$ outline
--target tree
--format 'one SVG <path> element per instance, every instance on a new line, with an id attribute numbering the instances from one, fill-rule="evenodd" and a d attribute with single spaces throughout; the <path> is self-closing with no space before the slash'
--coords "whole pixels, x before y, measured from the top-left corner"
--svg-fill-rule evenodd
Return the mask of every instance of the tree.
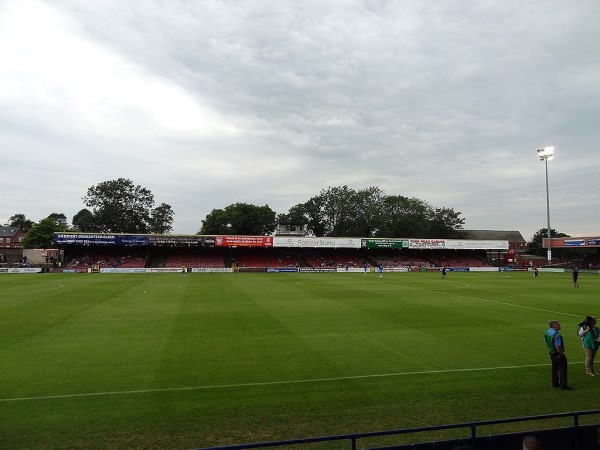
<path id="1" fill-rule="evenodd" d="M 276 214 L 268 205 L 260 206 L 244 203 L 236 203 L 221 209 L 213 209 L 202 222 L 202 227 L 198 234 L 219 234 L 242 235 L 263 235 L 270 234 L 274 231 Z"/>
<path id="2" fill-rule="evenodd" d="M 120 178 L 116 180 L 102 182 L 89 188 L 86 195 L 83 199 L 86 206 L 91 207 L 95 225 L 99 232 L 118 233 L 144 233 L 148 231 L 151 212 L 154 202 L 154 197 L 151 191 L 139 185 L 135 186 L 131 180 Z"/>
<path id="3" fill-rule="evenodd" d="M 52 213 L 46 218 L 53 220 L 60 230 L 65 231 L 67 230 L 68 226 L 68 222 L 66 217 L 65 214 L 61 213 Z"/>
<path id="4" fill-rule="evenodd" d="M 348 231 L 351 227 L 351 224 L 355 210 L 353 203 L 356 191 L 345 185 L 340 187 L 330 187 L 326 190 L 322 190 L 320 194 L 322 207 L 322 217 L 326 231 L 325 236 L 348 236 Z"/>
<path id="5" fill-rule="evenodd" d="M 17 213 L 9 218 L 9 227 L 15 227 L 19 228 L 25 232 L 29 230 L 34 224 L 34 222 L 26 218 L 25 214 Z"/>
<path id="6" fill-rule="evenodd" d="M 305 203 L 296 205 L 286 214 L 279 216 L 289 224 L 302 225 L 306 224 L 318 236 L 341 236 L 397 237 L 450 238 L 460 237 L 460 230 L 464 223 L 460 213 L 450 208 L 433 208 L 427 202 L 414 198 L 407 198 L 399 195 L 387 196 L 380 188 L 371 187 L 357 191 L 346 186 L 330 187 Z M 300 219 L 304 222 L 293 222 Z"/>
<path id="7" fill-rule="evenodd" d="M 347 230 L 350 236 L 361 236 L 372 237 L 377 236 L 384 225 L 384 218 L 382 205 L 385 198 L 385 194 L 380 188 L 374 187 L 370 187 L 365 189 L 360 190 L 355 193 L 353 202 L 354 206 L 354 213 L 351 219 L 352 226 Z"/>
<path id="8" fill-rule="evenodd" d="M 49 217 L 40 221 L 39 223 L 34 225 L 25 235 L 21 242 L 22 248 L 52 248 L 53 238 L 55 232 L 61 231 L 61 227 L 56 223 L 55 219 Z"/>
<path id="9" fill-rule="evenodd" d="M 157 234 L 166 234 L 172 230 L 172 224 L 174 217 L 174 213 L 170 205 L 163 203 L 161 203 L 158 207 L 154 208 L 151 212 L 149 220 L 149 232 Z"/>
<path id="10" fill-rule="evenodd" d="M 340 187 L 330 187 L 304 203 L 296 205 L 286 214 L 281 216 L 289 223 L 300 225 L 307 224 L 316 236 L 374 236 L 381 226 L 381 202 L 384 194 L 379 188 L 373 187 L 357 191 L 345 185 Z M 303 222 L 295 222 L 300 219 Z"/>
<path id="11" fill-rule="evenodd" d="M 379 233 L 379 237 L 427 237 L 424 235 L 428 227 L 428 220 L 427 215 L 430 206 L 425 202 L 416 198 L 409 198 L 399 195 L 387 196 L 383 201 L 383 213 L 384 219 L 382 228 Z"/>
<path id="12" fill-rule="evenodd" d="M 74 217 L 73 215 L 72 224 L 74 229 L 83 232 L 99 232 L 98 228 L 95 224 L 95 219 L 93 213 L 88 209 L 84 208 L 78 212 Z"/>
<path id="13" fill-rule="evenodd" d="M 326 232 L 326 229 L 323 217 L 324 216 L 323 207 L 323 199 L 320 197 L 313 197 L 303 204 L 296 205 L 293 209 L 297 212 L 301 210 L 308 219 L 307 225 L 315 236 L 324 236 Z"/>
<path id="14" fill-rule="evenodd" d="M 547 248 L 543 247 L 543 239 L 546 239 L 548 236 L 548 228 L 542 228 L 533 234 L 532 240 L 527 243 L 527 251 L 536 255 L 543 256 L 547 254 Z M 564 233 L 559 233 L 555 231 L 557 230 L 550 228 L 552 238 L 561 237 L 568 237 L 570 236 Z M 556 256 L 561 256 L 561 249 L 554 249 L 553 251 Z"/>
<path id="15" fill-rule="evenodd" d="M 459 217 L 461 213 L 449 208 L 430 208 L 428 216 L 429 223 L 428 238 L 460 238 L 462 235 L 460 231 L 464 224 L 465 220 Z"/>
<path id="16" fill-rule="evenodd" d="M 281 213 L 277 215 L 277 222 L 279 223 L 297 225 L 303 225 L 308 224 L 309 220 L 304 204 L 299 204 L 294 206 L 289 209 L 288 213 Z"/>

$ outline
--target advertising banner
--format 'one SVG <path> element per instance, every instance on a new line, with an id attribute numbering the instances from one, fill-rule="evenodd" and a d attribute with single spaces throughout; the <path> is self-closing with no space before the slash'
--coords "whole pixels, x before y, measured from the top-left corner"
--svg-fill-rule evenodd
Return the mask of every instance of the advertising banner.
<path id="1" fill-rule="evenodd" d="M 585 243 L 584 239 L 565 239 L 564 241 L 564 245 L 567 246 L 583 246 L 586 244 Z"/>
<path id="2" fill-rule="evenodd" d="M 170 268 L 165 267 L 161 268 L 151 268 L 147 269 L 149 273 L 179 273 L 181 272 L 181 268 Z"/>
<path id="3" fill-rule="evenodd" d="M 232 273 L 234 269 L 230 268 L 193 268 L 190 270 L 194 273 Z"/>
<path id="4" fill-rule="evenodd" d="M 508 241 L 484 240 L 462 240 L 446 239 L 445 242 L 445 249 L 454 249 L 477 250 L 508 250 L 509 246 Z"/>
<path id="5" fill-rule="evenodd" d="M 273 247 L 273 237 L 269 236 L 215 236 L 215 246 L 218 247 Z"/>
<path id="6" fill-rule="evenodd" d="M 147 246 L 149 241 L 148 236 L 142 235 L 116 235 L 116 245 L 125 246 Z"/>
<path id="7" fill-rule="evenodd" d="M 600 247 L 600 238 L 595 236 L 590 237 L 572 238 L 551 238 L 551 247 L 554 248 L 583 247 Z M 548 239 L 543 237 L 542 242 L 542 246 L 547 249 L 548 246 Z"/>
<path id="8" fill-rule="evenodd" d="M 408 248 L 409 246 L 408 240 L 404 239 L 361 239 L 361 247 L 371 249 L 379 249 L 390 248 L 395 249 L 404 248 Z"/>
<path id="9" fill-rule="evenodd" d="M 467 240 L 445 239 L 409 239 L 408 241 L 410 249 L 443 249 L 466 250 L 506 250 L 510 247 L 508 241 L 484 240 Z"/>
<path id="10" fill-rule="evenodd" d="M 67 233 L 65 234 L 55 234 L 53 238 L 53 243 L 57 245 L 116 245 L 117 240 L 116 235 L 110 234 L 94 234 L 72 233 Z"/>
<path id="11" fill-rule="evenodd" d="M 408 272 L 410 271 L 408 267 L 388 267 L 383 269 L 386 272 Z"/>
<path id="12" fill-rule="evenodd" d="M 149 269 L 143 268 L 99 268 L 99 273 L 147 273 Z"/>
<path id="13" fill-rule="evenodd" d="M 326 273 L 337 272 L 337 268 L 322 268 L 304 267 L 300 267 L 298 272 L 317 273 Z"/>
<path id="14" fill-rule="evenodd" d="M 213 236 L 176 235 L 152 235 L 148 236 L 148 245 L 163 246 L 172 246 L 179 247 L 177 246 L 196 247 L 213 247 L 215 244 L 215 237 Z"/>
<path id="15" fill-rule="evenodd" d="M 361 238 L 328 238 L 324 237 L 320 238 L 316 237 L 273 237 L 273 247 L 283 247 L 306 248 L 351 248 L 358 249 L 361 245 Z"/>
<path id="16" fill-rule="evenodd" d="M 445 248 L 446 240 L 442 239 L 409 239 L 409 248 L 414 249 L 438 249 Z"/>
<path id="17" fill-rule="evenodd" d="M 27 273 L 31 274 L 32 273 L 41 273 L 43 269 L 39 268 L 2 268 L 1 270 L 0 268 L 0 273 L 8 273 L 12 274 Z"/>
<path id="18" fill-rule="evenodd" d="M 61 245 L 103 245 L 126 246 L 144 246 L 148 245 L 148 236 L 142 235 L 99 234 L 71 233 L 57 234 L 54 235 L 53 240 L 54 244 Z"/>

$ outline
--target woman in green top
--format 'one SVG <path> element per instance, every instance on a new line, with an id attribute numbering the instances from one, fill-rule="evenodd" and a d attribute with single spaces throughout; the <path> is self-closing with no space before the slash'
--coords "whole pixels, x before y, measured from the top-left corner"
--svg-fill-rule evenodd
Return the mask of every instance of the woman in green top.
<path id="1" fill-rule="evenodd" d="M 586 319 L 586 323 L 580 328 L 579 333 L 582 339 L 584 351 L 586 356 L 585 361 L 586 374 L 590 376 L 597 376 L 598 374 L 594 368 L 594 360 L 600 344 L 600 329 L 596 325 L 597 321 L 595 316 L 588 316 Z"/>

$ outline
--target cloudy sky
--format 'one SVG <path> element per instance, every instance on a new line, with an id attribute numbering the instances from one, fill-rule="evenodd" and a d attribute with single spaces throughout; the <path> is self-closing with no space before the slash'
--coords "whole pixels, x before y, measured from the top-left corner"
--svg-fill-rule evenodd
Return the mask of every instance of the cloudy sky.
<path id="1" fill-rule="evenodd" d="M 496 1 L 344 0 L 125 0 L 0 0 L 0 225 L 19 212 L 36 221 L 56 211 L 70 219 L 84 206 L 82 199 L 90 186 L 122 177 L 153 191 L 156 203 L 169 203 L 175 211 L 173 233 L 196 233 L 210 210 L 238 202 L 269 206 L 280 214 L 331 186 L 380 187 L 386 194 L 413 197 L 461 212 L 467 229 L 519 230 L 528 241 L 535 231 L 546 226 L 545 169 L 535 150 L 548 144 L 556 147 L 554 160 L 548 163 L 552 229 L 575 236 L 600 234 L 600 199 L 596 182 L 600 175 L 600 3 L 596 0 Z"/>

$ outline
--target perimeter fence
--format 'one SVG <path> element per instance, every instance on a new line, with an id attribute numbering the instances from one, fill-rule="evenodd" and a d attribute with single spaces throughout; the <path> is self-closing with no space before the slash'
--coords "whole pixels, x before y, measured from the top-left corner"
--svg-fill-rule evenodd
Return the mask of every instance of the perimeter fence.
<path id="1" fill-rule="evenodd" d="M 507 450 L 522 449 L 522 439 L 529 434 L 537 437 L 543 444 L 543 450 L 591 450 L 600 449 L 600 409 L 592 410 L 560 413 L 463 423 L 363 433 L 357 433 L 256 443 L 200 448 L 194 450 L 237 450 L 279 448 L 310 449 L 312 445 L 323 444 L 317 448 L 327 448 L 322 445 L 337 443 L 338 447 L 344 443 L 352 450 L 409 450 L 413 449 L 426 450 L 452 450 L 461 445 L 469 445 L 478 450 Z M 420 435 L 447 430 L 461 430 L 465 430 L 465 436 L 461 438 L 415 442 L 396 444 L 392 443 L 393 439 L 402 440 L 400 437 Z M 497 429 L 498 425 L 519 423 L 518 422 L 534 424 L 525 431 L 498 434 L 491 434 L 484 429 L 490 427 Z M 580 419 L 585 416 L 591 417 L 590 423 L 581 424 Z M 562 419 L 570 419 L 570 423 L 555 426 Z M 382 446 L 375 441 L 380 441 L 384 438 L 387 443 Z M 544 427 L 543 423 L 551 422 L 552 427 Z"/>

